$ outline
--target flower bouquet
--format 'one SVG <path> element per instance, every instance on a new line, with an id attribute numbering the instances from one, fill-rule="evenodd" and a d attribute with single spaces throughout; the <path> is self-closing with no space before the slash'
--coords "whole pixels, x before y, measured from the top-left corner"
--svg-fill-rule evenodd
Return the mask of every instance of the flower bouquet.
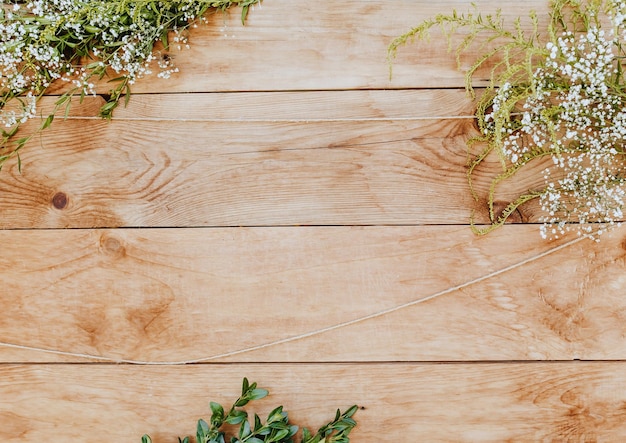
<path id="1" fill-rule="evenodd" d="M 485 199 L 491 224 L 486 227 L 476 226 L 472 217 L 472 227 L 477 234 L 485 234 L 504 224 L 513 212 L 531 200 L 538 200 L 541 211 L 541 236 L 554 239 L 572 230 L 595 239 L 621 222 L 625 205 L 626 86 L 623 63 L 626 53 L 626 3 L 618 0 L 553 0 L 549 7 L 549 22 L 543 27 L 535 11 L 529 14 L 529 25 L 524 25 L 519 17 L 514 23 L 506 24 L 501 13 L 483 15 L 475 10 L 466 14 L 437 15 L 394 40 L 389 48 L 390 61 L 396 55 L 398 48 L 414 38 L 425 39 L 432 28 L 439 27 L 448 39 L 461 30 L 467 33 L 456 48 L 457 60 L 469 47 L 478 45 L 480 55 L 466 73 L 466 88 L 476 102 L 475 115 L 480 133 L 469 141 L 470 160 L 468 166 L 469 190 L 478 201 L 479 197 L 473 183 L 474 175 L 485 159 L 495 153 L 501 165 L 501 171 L 492 178 Z M 542 161 L 541 186 L 522 193 L 498 213 L 493 206 L 498 185 L 517 176 L 518 172 L 528 166 Z M 475 74 L 486 67 L 490 72 L 488 86 L 478 98 L 472 86 Z"/>

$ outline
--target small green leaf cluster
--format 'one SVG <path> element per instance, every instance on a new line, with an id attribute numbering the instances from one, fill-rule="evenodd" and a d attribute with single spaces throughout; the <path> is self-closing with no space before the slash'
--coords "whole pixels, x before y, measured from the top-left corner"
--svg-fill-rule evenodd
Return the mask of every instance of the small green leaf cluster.
<path id="1" fill-rule="evenodd" d="M 466 89 L 476 102 L 475 115 L 480 134 L 469 140 L 468 180 L 471 194 L 478 201 L 485 200 L 491 224 L 479 229 L 471 219 L 474 233 L 485 234 L 503 225 L 519 207 L 536 199 L 542 212 L 540 233 L 545 238 L 556 238 L 571 230 L 594 238 L 621 222 L 626 199 L 626 81 L 622 64 L 626 56 L 626 2 L 619 0 L 551 0 L 547 27 L 541 27 L 538 15 L 532 11 L 526 24 L 519 18 L 507 24 L 500 12 L 484 15 L 475 9 L 465 14 L 440 14 L 423 22 L 391 43 L 388 52 L 390 62 L 396 55 L 399 47 L 414 39 L 427 39 L 432 28 L 440 28 L 452 48 L 453 37 L 462 29 L 465 35 L 456 46 L 457 63 L 460 67 L 460 56 L 471 47 L 478 55 L 466 74 Z M 521 170 L 525 170 L 538 164 L 541 172 L 540 184 L 513 199 L 498 213 L 495 209 L 496 192 L 502 182 L 514 179 Z M 474 174 L 493 152 L 499 160 L 503 170 L 493 176 L 487 194 L 481 198 L 474 186 Z M 477 72 L 490 72 L 487 87 L 477 99 L 473 86 Z"/>
<path id="2" fill-rule="evenodd" d="M 247 412 L 243 409 L 250 401 L 265 398 L 269 393 L 266 389 L 257 388 L 257 383 L 250 384 L 247 378 L 243 378 L 242 394 L 233 404 L 227 413 L 221 404 L 210 402 L 211 416 L 209 423 L 202 419 L 197 422 L 196 443 L 226 443 L 226 432 L 222 429 L 225 424 L 238 426 L 238 431 L 230 437 L 230 443 L 293 443 L 293 439 L 299 430 L 298 426 L 291 424 L 287 413 L 283 410 L 283 406 L 278 406 L 269 413 L 265 424 L 256 413 L 250 420 Z M 344 412 L 337 410 L 334 420 L 321 427 L 315 434 L 303 427 L 301 443 L 350 443 L 349 435 L 357 423 L 352 417 L 359 408 L 355 405 Z M 145 434 L 142 438 L 142 443 L 152 443 L 151 438 Z M 178 439 L 180 443 L 190 443 L 189 437 Z"/>
<path id="3" fill-rule="evenodd" d="M 81 101 L 87 96 L 95 94 L 95 84 L 106 78 L 112 86 L 106 96 L 106 102 L 98 112 L 101 117 L 109 119 L 121 101 L 128 102 L 132 83 L 151 72 L 154 65 L 158 65 L 158 77 L 167 78 L 177 70 L 169 57 L 158 52 L 155 45 L 160 44 L 166 52 L 172 44 L 179 46 L 188 44 L 188 29 L 196 26 L 210 11 L 223 11 L 234 6 L 242 7 L 241 19 L 244 23 L 251 6 L 262 0 L 31 0 L 27 2 L 15 0 L 0 0 L 0 125 L 9 129 L 3 130 L 0 142 L 0 168 L 7 159 L 17 156 L 30 137 L 16 139 L 16 134 L 22 124 L 37 116 L 36 104 L 54 82 L 64 81 L 69 85 L 56 103 L 54 110 L 40 126 L 39 131 L 49 127 L 57 111 L 64 110 L 67 117 L 73 97 L 79 97 Z"/>
<path id="4" fill-rule="evenodd" d="M 343 413 L 338 409 L 334 419 L 323 427 L 319 428 L 316 434 L 312 435 L 308 429 L 304 428 L 302 443 L 350 443 L 349 434 L 356 425 L 355 421 L 352 417 L 358 408 L 355 404 Z"/>

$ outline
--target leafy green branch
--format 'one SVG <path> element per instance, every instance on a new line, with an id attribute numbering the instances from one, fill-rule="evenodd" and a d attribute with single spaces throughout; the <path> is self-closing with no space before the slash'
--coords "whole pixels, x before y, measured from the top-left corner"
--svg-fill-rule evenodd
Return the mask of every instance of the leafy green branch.
<path id="1" fill-rule="evenodd" d="M 264 398 L 270 393 L 266 390 L 258 388 L 256 383 L 250 384 L 247 378 L 243 378 L 242 393 L 227 412 L 219 403 L 210 402 L 211 416 L 209 423 L 202 419 L 197 422 L 196 443 L 226 443 L 226 432 L 222 429 L 224 425 L 232 425 L 239 426 L 238 431 L 230 437 L 230 443 L 292 443 L 300 427 L 290 423 L 287 412 L 283 410 L 283 406 L 278 406 L 269 413 L 265 424 L 256 413 L 251 420 L 247 412 L 242 408 L 252 401 Z M 307 429 L 303 428 L 301 443 L 350 443 L 349 434 L 356 425 L 356 421 L 352 418 L 358 408 L 355 404 L 344 412 L 337 410 L 335 418 L 320 428 L 314 435 Z M 148 435 L 144 435 L 141 443 L 152 443 L 152 439 Z M 180 443 L 190 443 L 189 437 L 178 439 Z"/>

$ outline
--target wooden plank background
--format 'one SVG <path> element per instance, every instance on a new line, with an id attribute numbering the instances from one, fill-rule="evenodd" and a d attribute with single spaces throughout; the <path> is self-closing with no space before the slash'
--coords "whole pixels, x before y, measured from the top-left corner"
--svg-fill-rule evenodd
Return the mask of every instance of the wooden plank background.
<path id="1" fill-rule="evenodd" d="M 238 11 L 215 16 L 191 34 L 191 49 L 171 53 L 181 72 L 167 82 L 151 77 L 136 84 L 129 108 L 119 110 L 111 123 L 92 118 L 103 98 L 90 99 L 24 149 L 22 174 L 11 164 L 0 173 L 0 438 L 5 442 L 43 441 L 138 442 L 144 432 L 163 443 L 193 432 L 197 418 L 208 416 L 208 400 L 227 402 L 235 398 L 245 375 L 273 392 L 258 405 L 260 413 L 282 403 L 296 423 L 315 428 L 331 418 L 336 408 L 359 404 L 354 442 L 405 441 L 626 441 L 626 373 L 625 228 L 617 228 L 597 243 L 571 236 L 545 242 L 538 234 L 538 208 L 531 204 L 517 212 L 512 223 L 486 237 L 473 236 L 467 222 L 473 209 L 480 223 L 487 220 L 484 208 L 470 198 L 465 177 L 466 140 L 475 133 L 471 102 L 462 90 L 463 80 L 441 37 L 400 50 L 391 80 L 385 58 L 391 38 L 437 12 L 469 9 L 470 1 L 391 0 L 326 2 L 268 0 L 251 12 L 246 28 L 240 25 Z M 507 20 L 533 9 L 545 14 L 547 2 L 534 0 L 505 6 Z M 531 171 L 498 193 L 501 202 L 536 183 Z M 484 191 L 498 163 L 487 162 L 477 176 L 477 187 Z M 502 2 L 476 1 L 480 11 L 494 11 Z"/>

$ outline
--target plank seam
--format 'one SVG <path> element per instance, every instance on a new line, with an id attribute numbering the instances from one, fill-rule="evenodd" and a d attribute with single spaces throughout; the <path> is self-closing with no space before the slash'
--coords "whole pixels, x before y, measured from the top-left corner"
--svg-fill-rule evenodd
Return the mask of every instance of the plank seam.
<path id="1" fill-rule="evenodd" d="M 468 120 L 475 119 L 474 115 L 462 115 L 458 116 L 436 116 L 414 117 L 375 117 L 353 118 L 333 118 L 289 119 L 245 119 L 240 118 L 232 119 L 191 118 L 187 119 L 183 118 L 145 117 L 114 117 L 112 121 L 152 122 L 162 122 L 173 121 L 183 123 L 223 122 L 228 123 L 309 123 L 355 122 L 382 122 L 405 121 L 451 120 Z M 90 120 L 105 121 L 101 117 L 95 116 L 68 116 L 62 120 Z"/>
<path id="2" fill-rule="evenodd" d="M 109 363 L 151 366 L 176 366 L 203 363 L 269 348 L 275 346 L 300 340 L 343 328 L 377 318 L 424 303 L 487 280 L 523 266 L 569 247 L 589 237 L 589 235 L 582 235 L 572 240 L 521 261 L 468 281 L 435 293 L 428 296 L 350 320 L 311 331 L 258 345 L 201 358 L 178 361 L 146 361 L 127 359 L 119 359 L 91 354 L 70 352 L 66 351 L 36 347 L 14 343 L 0 341 L 0 347 L 37 352 L 54 355 L 77 358 Z"/>

